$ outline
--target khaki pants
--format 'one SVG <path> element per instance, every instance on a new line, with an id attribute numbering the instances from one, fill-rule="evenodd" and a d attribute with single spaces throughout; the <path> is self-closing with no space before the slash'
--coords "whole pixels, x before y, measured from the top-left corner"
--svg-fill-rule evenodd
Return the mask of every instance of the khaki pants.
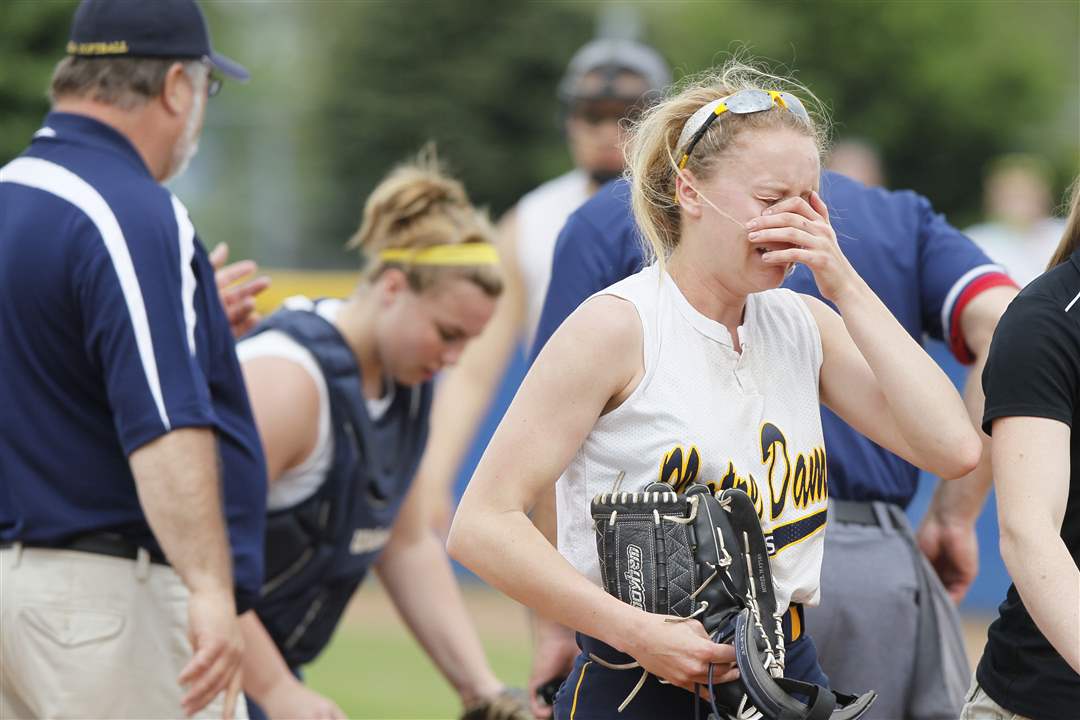
<path id="1" fill-rule="evenodd" d="M 187 589 L 171 567 L 151 563 L 145 550 L 136 561 L 75 551 L 14 547 L 0 552 L 0 718 L 183 718 L 180 702 L 183 692 L 176 678 L 193 654 L 187 635 Z M 222 718 L 224 699 L 223 693 L 195 717 Z M 240 698 L 235 717 L 247 718 L 246 706 Z"/>
<path id="2" fill-rule="evenodd" d="M 1011 712 L 1003 708 L 990 698 L 980 686 L 973 674 L 970 688 L 966 696 L 966 701 L 959 720 L 1029 720 L 1025 717 Z"/>

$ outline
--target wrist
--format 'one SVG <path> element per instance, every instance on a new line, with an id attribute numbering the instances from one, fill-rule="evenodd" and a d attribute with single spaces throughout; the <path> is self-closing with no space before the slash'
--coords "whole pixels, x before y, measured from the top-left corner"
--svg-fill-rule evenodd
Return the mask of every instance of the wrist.
<path id="1" fill-rule="evenodd" d="M 837 286 L 829 298 L 837 308 L 841 316 L 847 315 L 850 308 L 863 306 L 867 299 L 867 293 L 873 294 L 869 287 L 855 271 L 849 266 L 850 271 L 847 281 Z"/>
<path id="2" fill-rule="evenodd" d="M 943 531 L 952 533 L 963 532 L 974 532 L 977 515 L 967 516 L 954 512 L 946 515 L 936 517 L 935 521 L 941 527 Z"/>
<path id="3" fill-rule="evenodd" d="M 244 692 L 261 705 L 265 706 L 272 705 L 279 693 L 291 691 L 296 686 L 301 686 L 300 681 L 285 668 L 264 673 L 260 676 L 249 679 L 245 674 L 243 686 Z"/>
<path id="4" fill-rule="evenodd" d="M 972 511 L 963 509 L 962 503 L 953 502 L 947 503 L 932 501 L 926 513 L 926 522 L 933 523 L 946 530 L 973 530 L 979 515 L 979 510 Z"/>
<path id="5" fill-rule="evenodd" d="M 642 610 L 616 600 L 620 607 L 620 611 L 612 615 L 613 620 L 609 632 L 599 639 L 617 650 L 636 658 L 638 651 L 648 643 L 648 637 L 644 631 L 650 614 Z"/>
<path id="6" fill-rule="evenodd" d="M 493 697 L 503 690 L 503 684 L 491 672 L 485 672 L 483 677 L 472 679 L 456 687 L 462 705 L 467 708 L 472 706 L 485 699 Z"/>
<path id="7" fill-rule="evenodd" d="M 231 584 L 223 584 L 215 579 L 203 577 L 192 576 L 184 579 L 191 596 L 218 603 L 231 609 L 232 614 L 236 615 L 236 598 Z"/>
<path id="8" fill-rule="evenodd" d="M 533 638 L 534 644 L 545 642 L 553 642 L 562 641 L 567 638 L 573 639 L 574 631 L 558 622 L 547 618 L 533 612 L 531 627 L 532 625 Z"/>

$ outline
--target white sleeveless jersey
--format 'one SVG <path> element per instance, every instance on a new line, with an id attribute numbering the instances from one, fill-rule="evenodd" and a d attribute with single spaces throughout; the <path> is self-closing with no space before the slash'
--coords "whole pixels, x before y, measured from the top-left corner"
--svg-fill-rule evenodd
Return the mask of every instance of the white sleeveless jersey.
<path id="1" fill-rule="evenodd" d="M 516 248 L 519 268 L 525 284 L 526 310 L 525 343 L 527 348 L 531 346 L 540 317 L 550 278 L 555 245 L 559 234 L 569 215 L 588 199 L 588 178 L 582 170 L 573 170 L 539 186 L 522 197 L 516 207 Z"/>
<path id="2" fill-rule="evenodd" d="M 644 374 L 640 384 L 618 408 L 600 417 L 556 485 L 559 551 L 582 573 L 600 585 L 599 563 L 589 507 L 593 496 L 610 490 L 620 471 L 626 473 L 619 490 L 642 491 L 649 482 L 663 480 L 681 489 L 694 480 L 718 488 L 744 488 L 755 504 L 766 537 L 780 609 L 790 602 L 817 603 L 827 503 L 826 456 L 819 409 L 819 372 L 823 356 L 817 324 L 799 295 L 782 288 L 748 296 L 743 325 L 738 330 L 743 352 L 736 353 L 726 327 L 694 310 L 670 277 L 655 264 L 598 293 L 621 297 L 635 304 L 643 326 Z"/>

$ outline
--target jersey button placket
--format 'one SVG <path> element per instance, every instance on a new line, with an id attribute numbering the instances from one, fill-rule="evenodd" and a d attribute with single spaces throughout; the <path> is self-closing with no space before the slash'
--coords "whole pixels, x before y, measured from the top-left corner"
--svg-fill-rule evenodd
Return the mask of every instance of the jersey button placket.
<path id="1" fill-rule="evenodd" d="M 733 374 L 740 389 L 744 395 L 754 395 L 759 393 L 753 378 L 748 357 L 750 350 L 749 338 L 744 326 L 740 325 L 736 328 L 741 351 L 738 356 L 733 370 Z"/>

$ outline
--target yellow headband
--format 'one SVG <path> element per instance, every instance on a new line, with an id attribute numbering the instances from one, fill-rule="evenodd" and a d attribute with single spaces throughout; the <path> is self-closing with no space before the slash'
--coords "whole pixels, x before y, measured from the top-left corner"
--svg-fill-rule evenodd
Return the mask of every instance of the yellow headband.
<path id="1" fill-rule="evenodd" d="M 413 249 L 405 248 L 392 248 L 381 251 L 378 257 L 382 262 L 399 262 L 416 265 L 455 266 L 495 265 L 499 262 L 498 254 L 493 244 L 479 242 L 460 243 L 436 245 Z"/>

